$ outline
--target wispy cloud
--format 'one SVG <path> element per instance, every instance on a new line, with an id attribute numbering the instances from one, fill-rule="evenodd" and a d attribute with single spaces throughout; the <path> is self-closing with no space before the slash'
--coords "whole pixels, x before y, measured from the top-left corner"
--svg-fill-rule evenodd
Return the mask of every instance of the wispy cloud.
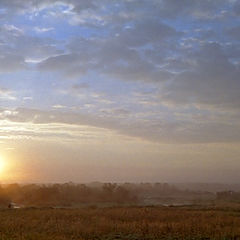
<path id="1" fill-rule="evenodd" d="M 34 31 L 36 31 L 38 33 L 44 33 L 47 32 L 52 31 L 55 29 L 53 27 L 45 28 L 38 27 L 34 27 Z"/>
<path id="2" fill-rule="evenodd" d="M 16 100 L 16 97 L 15 97 L 13 92 L 5 88 L 1 88 L 0 86 L 0 99 L 11 100 Z"/>

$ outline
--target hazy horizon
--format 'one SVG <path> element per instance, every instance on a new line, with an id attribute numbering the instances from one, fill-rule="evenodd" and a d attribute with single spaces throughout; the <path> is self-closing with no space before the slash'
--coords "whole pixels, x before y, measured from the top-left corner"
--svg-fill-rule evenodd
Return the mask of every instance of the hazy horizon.
<path id="1" fill-rule="evenodd" d="M 0 183 L 20 182 L 44 183 L 51 182 L 146 182 L 207 183 L 240 183 L 240 5 L 238 0 L 189 0 L 185 1 L 171 0 L 121 0 L 117 1 L 107 0 L 41 0 L 8 1 L 2 0 L 0 6 Z"/>

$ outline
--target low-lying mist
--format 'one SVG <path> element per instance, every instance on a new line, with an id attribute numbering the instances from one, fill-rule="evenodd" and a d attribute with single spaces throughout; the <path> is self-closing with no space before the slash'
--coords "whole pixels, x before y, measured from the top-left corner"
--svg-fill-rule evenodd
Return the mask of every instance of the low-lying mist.
<path id="1" fill-rule="evenodd" d="M 78 184 L 70 182 L 69 183 L 59 184 L 27 184 L 23 185 L 17 184 L 0 185 L 0 207 L 73 207 L 96 206 L 134 205 L 140 205 L 144 206 L 149 205 L 161 205 L 165 206 L 174 205 L 211 204 L 215 201 L 218 200 L 239 201 L 240 197 L 240 192 L 227 191 L 224 188 L 225 185 L 216 185 L 215 190 L 223 190 L 218 192 L 213 190 L 215 185 L 201 184 L 190 185 L 178 184 L 178 186 L 173 184 L 163 183 L 103 183 L 97 182 L 86 184 Z M 211 188 L 213 191 L 206 191 Z M 230 186 L 228 186 L 230 191 Z"/>

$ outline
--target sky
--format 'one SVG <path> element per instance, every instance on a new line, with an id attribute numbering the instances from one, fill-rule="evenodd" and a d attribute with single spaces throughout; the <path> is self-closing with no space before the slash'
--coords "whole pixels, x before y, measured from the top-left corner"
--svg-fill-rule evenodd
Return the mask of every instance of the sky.
<path id="1" fill-rule="evenodd" d="M 0 158 L 4 166 L 0 174 L 0 182 L 89 182 L 93 181 L 136 182 L 224 182 L 231 183 L 240 182 L 240 1 L 236 0 L 63 0 L 0 0 Z"/>

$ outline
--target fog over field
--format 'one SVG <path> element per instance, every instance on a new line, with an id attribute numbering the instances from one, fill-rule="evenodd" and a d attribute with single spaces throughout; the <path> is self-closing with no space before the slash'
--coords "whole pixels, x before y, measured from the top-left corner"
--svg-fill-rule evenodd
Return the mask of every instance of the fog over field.
<path id="1" fill-rule="evenodd" d="M 218 183 L 234 184 L 240 182 L 240 11 L 240 2 L 236 0 L 153 0 L 22 0 L 0 0 L 0 183 L 62 183 L 67 182 L 84 183 L 96 181 L 125 183 L 123 182 Z M 226 189 L 219 187 L 220 191 Z"/>

